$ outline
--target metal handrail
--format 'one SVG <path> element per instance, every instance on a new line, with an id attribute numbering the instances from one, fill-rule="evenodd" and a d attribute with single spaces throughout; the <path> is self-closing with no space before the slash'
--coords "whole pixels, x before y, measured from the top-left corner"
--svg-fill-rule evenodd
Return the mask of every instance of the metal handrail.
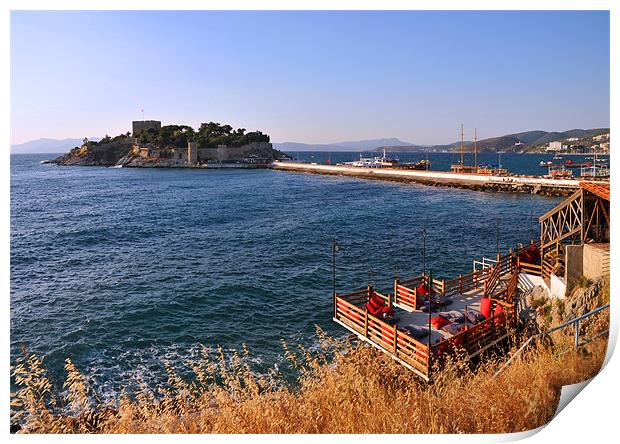
<path id="1" fill-rule="evenodd" d="M 610 304 L 608 303 L 574 319 L 568 321 L 544 332 L 531 336 L 510 358 L 493 376 L 496 377 L 513 361 L 515 357 L 521 353 L 533 340 L 550 334 L 556 331 L 564 328 L 574 323 L 575 325 L 575 348 L 589 343 L 597 337 L 605 333 L 604 332 L 589 340 L 581 344 L 579 342 L 579 321 L 595 314 L 605 309 L 609 308 Z"/>
<path id="2" fill-rule="evenodd" d="M 480 266 L 481 266 L 481 270 L 483 270 L 491 267 L 498 262 L 496 261 L 498 260 L 483 257 L 481 260 L 473 260 L 473 272 L 480 271 L 475 267 Z"/>

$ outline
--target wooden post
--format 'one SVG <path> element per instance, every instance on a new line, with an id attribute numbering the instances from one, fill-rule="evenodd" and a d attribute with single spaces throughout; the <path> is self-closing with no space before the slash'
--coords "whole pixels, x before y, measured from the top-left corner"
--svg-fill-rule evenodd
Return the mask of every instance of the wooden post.
<path id="1" fill-rule="evenodd" d="M 388 293 L 388 307 L 391 308 L 392 308 L 392 295 Z"/>
<path id="2" fill-rule="evenodd" d="M 397 279 L 395 279 L 394 288 L 394 303 L 397 303 L 398 287 L 400 281 Z"/>
<path id="3" fill-rule="evenodd" d="M 393 345 L 394 353 L 397 354 L 397 327 L 395 323 L 393 326 Z"/>
<path id="4" fill-rule="evenodd" d="M 430 368 L 431 362 L 431 327 L 432 305 L 432 297 L 431 299 L 432 292 L 432 288 L 429 288 L 428 303 L 429 301 L 428 308 L 428 362 L 427 375 L 430 381 L 431 366 Z M 432 280 L 432 270 L 430 270 L 431 282 Z"/>
<path id="5" fill-rule="evenodd" d="M 368 337 L 368 312 L 369 311 L 365 310 L 365 315 L 364 332 L 364 336 L 367 337 Z"/>
<path id="6" fill-rule="evenodd" d="M 338 295 L 335 291 L 333 294 L 333 303 L 334 317 L 336 320 L 337 316 L 337 299 Z"/>
<path id="7" fill-rule="evenodd" d="M 459 294 L 463 295 L 462 282 L 462 274 L 459 274 Z"/>

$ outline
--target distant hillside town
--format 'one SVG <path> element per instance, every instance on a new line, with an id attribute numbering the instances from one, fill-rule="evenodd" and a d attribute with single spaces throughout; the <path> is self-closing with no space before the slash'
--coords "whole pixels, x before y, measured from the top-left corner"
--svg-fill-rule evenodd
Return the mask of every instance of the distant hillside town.
<path id="1" fill-rule="evenodd" d="M 132 121 L 132 131 L 114 137 L 106 136 L 98 141 L 84 139 L 82 145 L 74 148 L 68 153 L 51 162 L 61 165 L 142 167 L 257 167 L 269 165 L 273 160 L 287 158 L 285 154 L 273 149 L 268 135 L 258 131 L 248 132 L 243 128 L 234 129 L 230 126 L 212 122 L 201 124 L 198 130 L 186 125 L 161 125 L 161 121 L 152 120 Z"/>
<path id="2" fill-rule="evenodd" d="M 541 153 L 547 151 L 564 151 L 568 153 L 592 153 L 596 150 L 600 154 L 609 154 L 609 128 L 596 128 L 594 129 L 575 129 L 559 132 L 551 132 L 539 130 L 528 131 L 501 136 L 479 139 L 475 141 L 465 140 L 463 146 L 466 152 L 472 152 L 475 148 L 478 152 L 505 153 Z M 449 144 L 424 146 L 420 145 L 379 146 L 374 151 L 381 151 L 385 149 L 392 152 L 453 152 L 461 150 L 461 141 Z"/>
<path id="3" fill-rule="evenodd" d="M 564 153 L 589 154 L 597 153 L 600 154 L 610 154 L 610 134 L 608 131 L 607 133 L 585 138 L 572 137 L 559 141 L 548 142 L 545 151 L 549 152 Z"/>

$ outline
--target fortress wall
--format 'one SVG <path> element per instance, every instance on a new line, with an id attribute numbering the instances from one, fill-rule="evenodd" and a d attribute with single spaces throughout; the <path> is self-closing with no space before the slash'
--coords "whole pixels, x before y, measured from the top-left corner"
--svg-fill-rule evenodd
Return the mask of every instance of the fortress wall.
<path id="1" fill-rule="evenodd" d="M 198 160 L 203 161 L 212 161 L 225 162 L 240 161 L 252 154 L 255 154 L 259 156 L 271 157 L 271 143 L 261 142 L 259 143 L 253 143 L 239 147 L 202 148 L 198 149 Z"/>

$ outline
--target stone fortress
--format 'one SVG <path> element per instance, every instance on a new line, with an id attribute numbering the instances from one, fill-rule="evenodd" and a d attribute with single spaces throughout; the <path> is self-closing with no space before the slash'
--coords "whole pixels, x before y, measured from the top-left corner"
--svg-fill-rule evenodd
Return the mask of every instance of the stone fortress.
<path id="1" fill-rule="evenodd" d="M 158 147 L 148 143 L 141 143 L 137 136 L 140 132 L 152 129 L 161 130 L 161 121 L 149 120 L 142 121 L 132 121 L 133 146 L 131 151 L 132 155 L 140 158 L 145 162 L 158 163 L 164 163 L 168 166 L 206 166 L 210 164 L 264 165 L 269 164 L 274 160 L 274 151 L 270 142 L 255 142 L 239 147 L 230 147 L 222 144 L 216 148 L 198 148 L 197 142 L 188 142 L 187 147 Z"/>

